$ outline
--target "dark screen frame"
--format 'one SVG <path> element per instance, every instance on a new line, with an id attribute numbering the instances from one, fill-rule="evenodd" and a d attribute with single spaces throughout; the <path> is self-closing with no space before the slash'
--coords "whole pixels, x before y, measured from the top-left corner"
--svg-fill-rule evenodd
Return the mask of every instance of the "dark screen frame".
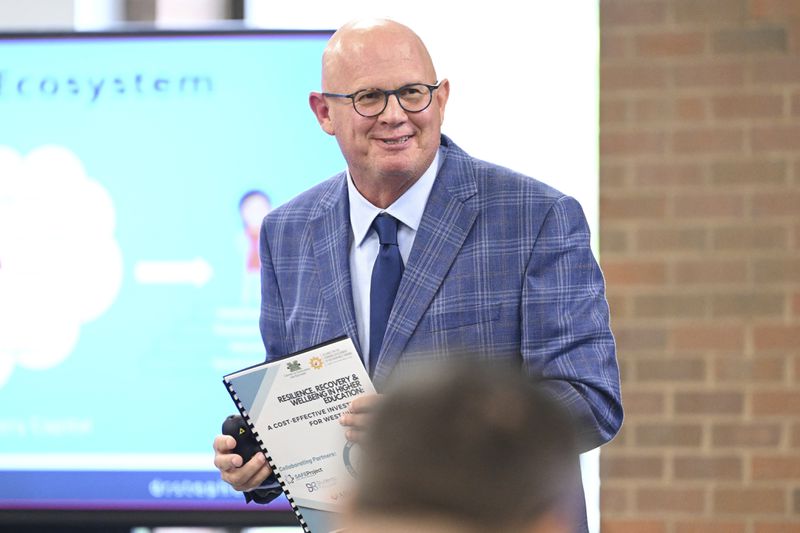
<path id="1" fill-rule="evenodd" d="M 207 511 L 178 509 L 148 510 L 120 507 L 114 510 L 102 509 L 60 509 L 40 508 L 0 509 L 0 532 L 47 533 L 129 533 L 133 527 L 159 527 L 163 526 L 196 527 L 227 527 L 235 530 L 241 527 L 300 526 L 293 511 L 264 510 L 259 504 L 251 503 L 253 510 L 219 510 Z M 156 29 L 149 25 L 128 24 L 122 27 L 107 30 L 87 31 L 54 30 L 40 31 L 0 31 L 0 42 L 14 40 L 101 40 L 122 38 L 127 39 L 213 37 L 232 39 L 239 37 L 300 36 L 310 35 L 330 37 L 335 30 L 257 29 L 243 27 L 239 24 L 223 25 L 205 29 Z"/>

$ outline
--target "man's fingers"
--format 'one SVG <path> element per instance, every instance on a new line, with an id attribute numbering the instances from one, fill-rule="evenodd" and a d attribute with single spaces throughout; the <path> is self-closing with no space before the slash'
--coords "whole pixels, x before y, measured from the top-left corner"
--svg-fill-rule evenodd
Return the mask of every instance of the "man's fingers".
<path id="1" fill-rule="evenodd" d="M 357 397 L 352 400 L 348 408 L 340 418 L 340 423 L 344 426 L 350 427 L 358 429 L 363 429 L 369 422 L 371 415 L 381 397 L 376 394 L 366 394 Z"/>
<path id="2" fill-rule="evenodd" d="M 354 443 L 358 443 L 362 441 L 365 429 L 369 423 L 369 419 L 371 418 L 371 414 L 357 414 L 349 413 L 342 416 L 340 419 L 341 424 L 347 428 L 345 435 L 347 440 Z"/>
<path id="3" fill-rule="evenodd" d="M 233 437 L 226 435 L 218 435 L 214 441 L 213 447 L 215 451 L 214 464 L 220 471 L 222 479 L 238 491 L 248 491 L 258 487 L 272 472 L 263 453 L 256 453 L 248 462 L 244 464 L 241 456 L 230 452 L 236 447 L 236 441 Z"/>
<path id="4" fill-rule="evenodd" d="M 228 435 L 217 435 L 214 440 L 213 447 L 216 453 L 229 453 L 236 445 L 236 440 L 232 437 Z"/>
<path id="5" fill-rule="evenodd" d="M 264 481 L 272 472 L 272 471 L 266 463 L 249 479 L 243 483 L 238 485 L 232 485 L 235 490 L 243 492 L 255 489 L 261 485 Z"/>
<path id="6" fill-rule="evenodd" d="M 370 414 L 364 413 L 359 414 L 355 413 L 344 413 L 340 418 L 340 422 L 343 426 L 361 429 L 364 429 L 369 422 Z"/>
<path id="7" fill-rule="evenodd" d="M 376 394 L 364 394 L 353 399 L 350 404 L 348 411 L 351 413 L 367 413 L 373 410 L 376 406 L 380 396 Z"/>
<path id="8" fill-rule="evenodd" d="M 231 485 L 235 490 L 242 491 L 252 490 L 260 485 L 272 472 L 267 462 L 263 453 L 258 453 L 253 457 L 247 463 L 239 468 L 235 468 L 228 470 L 222 470 L 222 479 Z"/>
<path id="9" fill-rule="evenodd" d="M 362 430 L 351 429 L 346 431 L 345 436 L 347 440 L 353 443 L 359 443 L 363 440 L 364 433 Z"/>
<path id="10" fill-rule="evenodd" d="M 214 458 L 214 466 L 223 472 L 231 471 L 237 469 L 242 466 L 242 458 L 237 454 L 216 454 Z"/>
<path id="11" fill-rule="evenodd" d="M 223 469 L 222 478 L 230 484 L 235 486 L 245 484 L 267 463 L 263 453 L 257 453 L 246 463 L 238 467 Z M 239 455 L 229 454 L 229 456 L 220 456 L 228 459 L 236 456 L 241 462 L 242 458 Z"/>
<path id="12" fill-rule="evenodd" d="M 214 462 L 215 467 L 224 472 L 229 471 L 242 466 L 242 458 L 237 454 L 230 453 L 236 445 L 236 441 L 232 437 L 225 435 L 220 435 L 215 438 L 213 447 L 215 451 Z"/>

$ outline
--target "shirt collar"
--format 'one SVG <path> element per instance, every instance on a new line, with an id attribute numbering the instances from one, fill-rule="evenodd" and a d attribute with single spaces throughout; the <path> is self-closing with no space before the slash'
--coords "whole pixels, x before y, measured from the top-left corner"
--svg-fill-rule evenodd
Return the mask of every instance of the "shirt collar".
<path id="1" fill-rule="evenodd" d="M 382 212 L 386 212 L 416 232 L 418 228 L 436 176 L 441 164 L 440 150 L 437 150 L 432 163 L 419 179 L 399 198 L 385 209 L 378 208 L 365 199 L 356 188 L 348 168 L 347 173 L 347 182 L 351 228 L 353 230 L 355 246 L 360 246 L 368 234 L 374 218 Z"/>

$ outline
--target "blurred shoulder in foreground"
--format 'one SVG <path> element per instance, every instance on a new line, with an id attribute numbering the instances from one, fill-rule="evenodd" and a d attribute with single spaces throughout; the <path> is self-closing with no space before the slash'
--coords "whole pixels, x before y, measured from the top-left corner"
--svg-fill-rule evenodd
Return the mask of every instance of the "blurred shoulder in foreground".
<path id="1" fill-rule="evenodd" d="M 578 466 L 575 432 L 565 413 L 544 390 L 518 370 L 456 359 L 441 363 L 420 365 L 394 383 L 378 407 L 364 440 L 357 489 L 350 505 L 348 533 L 413 531 L 417 533 L 491 531 L 495 532 L 564 533 L 574 531 L 569 510 L 576 495 L 573 484 Z"/>

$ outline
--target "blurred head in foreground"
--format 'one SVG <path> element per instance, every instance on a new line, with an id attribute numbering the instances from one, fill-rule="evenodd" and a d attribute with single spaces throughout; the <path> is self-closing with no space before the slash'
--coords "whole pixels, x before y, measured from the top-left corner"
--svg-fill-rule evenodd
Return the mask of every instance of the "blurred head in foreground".
<path id="1" fill-rule="evenodd" d="M 351 533 L 410 531 L 417 532 L 485 532 L 566 533 L 574 530 L 567 511 L 571 480 L 575 479 L 578 466 L 575 438 L 570 421 L 556 403 L 520 372 L 473 362 L 451 362 L 417 368 L 387 393 L 375 413 L 364 440 L 358 486 L 352 502 L 351 527 L 346 530 Z"/>

